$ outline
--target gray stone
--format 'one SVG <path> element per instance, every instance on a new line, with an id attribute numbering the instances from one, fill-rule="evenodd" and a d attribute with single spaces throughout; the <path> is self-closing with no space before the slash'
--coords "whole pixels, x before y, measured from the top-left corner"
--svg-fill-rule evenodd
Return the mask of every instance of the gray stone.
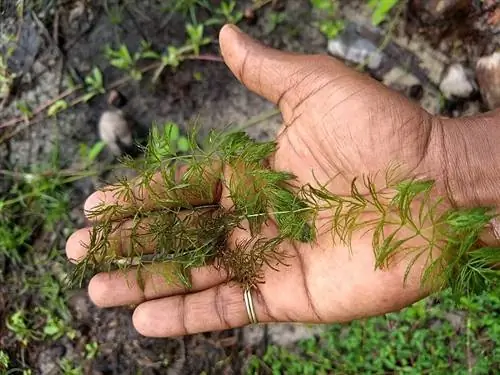
<path id="1" fill-rule="evenodd" d="M 448 99 L 457 98 L 469 98 L 477 88 L 477 87 L 472 77 L 472 72 L 464 68 L 461 64 L 456 63 L 449 66 L 444 75 L 439 86 L 439 88 L 444 96 Z"/>
<path id="2" fill-rule="evenodd" d="M 103 112 L 100 118 L 98 126 L 99 131 L 99 135 L 102 141 L 105 142 L 114 155 L 118 156 L 122 154 L 122 148 L 126 147 L 130 148 L 133 144 L 132 132 L 129 124 L 125 118 L 123 112 L 120 110 L 110 110 Z"/>
<path id="3" fill-rule="evenodd" d="M 268 337 L 269 343 L 284 346 L 291 346 L 302 340 L 309 339 L 322 333 L 326 329 L 325 325 L 282 323 L 268 324 Z M 256 325 L 252 326 L 248 326 L 244 328 L 244 339 L 246 345 L 257 345 L 263 341 L 264 337 L 264 330 L 262 326 Z"/>
<path id="4" fill-rule="evenodd" d="M 384 56 L 375 43 L 369 40 L 360 36 L 353 25 L 349 25 L 339 37 L 328 41 L 328 51 L 331 55 L 356 64 L 365 64 L 368 68 L 373 70 L 377 69 L 381 66 Z"/>
<path id="5" fill-rule="evenodd" d="M 476 66 L 476 75 L 482 97 L 485 103 L 489 109 L 492 109 L 500 107 L 500 52 L 496 52 L 489 56 L 485 56 L 479 59 Z"/>
<path id="6" fill-rule="evenodd" d="M 402 68 L 397 66 L 392 69 L 383 77 L 382 81 L 385 85 L 393 88 L 397 90 L 403 90 L 412 87 L 410 86 L 418 85 L 420 82 L 417 77 Z"/>
<path id="7" fill-rule="evenodd" d="M 322 333 L 326 329 L 326 325 L 320 325 L 292 324 L 288 323 L 286 324 L 277 324 L 270 326 L 268 331 L 270 340 L 273 343 L 282 346 L 288 346 L 293 345 L 302 340 L 308 339 L 318 335 Z"/>

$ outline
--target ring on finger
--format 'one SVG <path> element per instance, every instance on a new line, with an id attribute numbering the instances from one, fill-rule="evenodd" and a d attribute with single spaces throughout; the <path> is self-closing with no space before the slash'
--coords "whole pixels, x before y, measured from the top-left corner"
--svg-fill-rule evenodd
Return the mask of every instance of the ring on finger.
<path id="1" fill-rule="evenodd" d="M 252 293 L 252 289 L 250 288 L 245 288 L 244 293 L 244 297 L 245 305 L 250 323 L 251 324 L 257 324 L 258 322 L 257 317 L 255 312 L 255 308 L 253 302 Z"/>

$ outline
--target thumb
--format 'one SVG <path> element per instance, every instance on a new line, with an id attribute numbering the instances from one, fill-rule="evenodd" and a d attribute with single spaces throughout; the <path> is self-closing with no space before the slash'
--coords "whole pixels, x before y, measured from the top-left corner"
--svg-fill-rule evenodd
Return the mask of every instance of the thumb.
<path id="1" fill-rule="evenodd" d="M 221 30 L 219 38 L 221 50 L 225 63 L 237 78 L 249 89 L 279 106 L 284 116 L 291 111 L 303 101 L 331 83 L 340 75 L 346 75 L 348 68 L 341 63 L 325 55 L 309 56 L 280 51 L 265 46 L 257 42 L 233 25 L 225 25 Z"/>

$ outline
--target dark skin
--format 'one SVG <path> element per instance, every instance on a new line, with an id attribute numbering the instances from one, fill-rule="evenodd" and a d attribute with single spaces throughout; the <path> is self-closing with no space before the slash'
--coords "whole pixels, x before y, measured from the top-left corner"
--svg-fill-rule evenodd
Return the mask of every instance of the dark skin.
<path id="1" fill-rule="evenodd" d="M 495 170 L 485 171 L 480 158 L 487 157 L 495 163 L 497 156 L 482 149 L 477 152 L 465 144 L 465 138 L 490 136 L 496 115 L 491 113 L 478 118 L 458 121 L 434 117 L 406 98 L 330 57 L 297 55 L 266 48 L 249 38 L 233 26 L 225 26 L 219 35 L 222 53 L 227 66 L 248 89 L 277 104 L 282 112 L 284 124 L 278 136 L 278 151 L 269 161 L 270 168 L 287 171 L 296 175 L 298 184 L 329 183 L 328 188 L 335 193 L 348 193 L 351 180 L 364 174 L 374 174 L 385 170 L 396 160 L 410 175 L 435 179 L 437 183 L 437 193 L 449 198 L 450 204 L 465 205 L 497 202 L 497 192 L 489 186 L 494 182 Z M 344 246 L 334 245 L 330 234 L 322 232 L 314 244 L 285 244 L 282 249 L 291 256 L 278 272 L 271 269 L 265 270 L 265 280 L 253 294 L 257 317 L 260 322 L 310 322 L 321 323 L 342 322 L 396 311 L 428 295 L 431 291 L 421 285 L 422 262 L 415 263 L 405 285 L 403 281 L 409 258 L 397 257 L 386 270 L 374 269 L 374 258 L 370 235 L 354 235 L 352 253 Z M 249 323 L 241 288 L 227 281 L 226 275 L 208 266 L 192 271 L 193 288 L 189 290 L 166 283 L 152 272 L 146 275 L 144 291 L 137 285 L 133 269 L 128 277 L 120 273 L 98 274 L 90 281 L 89 294 L 95 304 L 102 307 L 136 305 L 133 317 L 134 326 L 142 335 L 158 337 L 173 336 L 239 327 Z M 75 232 L 68 241 L 66 251 L 70 259 L 78 261 L 86 252 L 81 243 L 89 240 L 90 227 Z M 86 211 L 102 202 L 116 202 L 112 193 L 96 192 L 85 202 Z M 218 201 L 224 206 L 231 207 L 227 191 L 221 190 Z M 230 244 L 249 235 L 242 229 L 231 234 Z M 262 230 L 265 235 L 272 237 L 278 233 L 272 222 Z M 329 220 L 329 213 L 323 213 L 320 222 Z M 475 166 L 479 169 L 473 173 L 468 171 Z M 470 130 L 471 121 L 476 129 Z"/>

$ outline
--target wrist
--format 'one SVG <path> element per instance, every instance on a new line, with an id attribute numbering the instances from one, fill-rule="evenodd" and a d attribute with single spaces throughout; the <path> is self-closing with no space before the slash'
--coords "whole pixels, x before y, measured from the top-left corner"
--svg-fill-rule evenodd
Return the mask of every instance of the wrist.
<path id="1" fill-rule="evenodd" d="M 440 119 L 440 125 L 442 129 L 442 144 L 440 149 L 446 193 L 453 205 L 459 207 L 475 207 L 479 206 L 496 208 L 500 206 L 500 112 L 492 112 L 479 116 L 456 119 Z"/>

